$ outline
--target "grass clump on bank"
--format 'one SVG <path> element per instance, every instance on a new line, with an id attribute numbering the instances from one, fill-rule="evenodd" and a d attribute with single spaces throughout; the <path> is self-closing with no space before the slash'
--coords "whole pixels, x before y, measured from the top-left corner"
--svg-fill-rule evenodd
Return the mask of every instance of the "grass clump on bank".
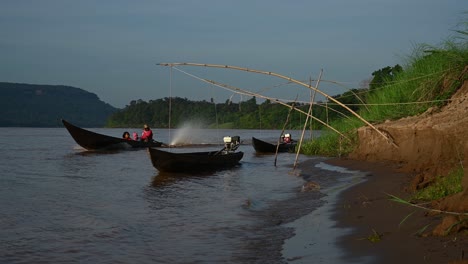
<path id="1" fill-rule="evenodd" d="M 348 122 L 343 122 L 342 120 L 338 120 L 332 123 L 331 126 L 342 133 L 344 136 L 341 135 L 329 129 L 325 130 L 320 137 L 310 140 L 304 142 L 301 148 L 301 152 L 310 155 L 317 155 L 333 157 L 338 157 L 350 153 L 354 148 L 356 144 L 357 136 L 355 130 L 362 125 L 361 121 L 356 118 L 349 120 L 345 120 Z"/>
<path id="2" fill-rule="evenodd" d="M 450 173 L 446 176 L 440 176 L 434 179 L 434 182 L 426 188 L 419 190 L 413 195 L 412 200 L 429 201 L 435 200 L 454 194 L 461 192 L 463 189 L 462 184 L 462 180 L 464 173 L 463 167 L 460 166 L 455 170 Z"/>

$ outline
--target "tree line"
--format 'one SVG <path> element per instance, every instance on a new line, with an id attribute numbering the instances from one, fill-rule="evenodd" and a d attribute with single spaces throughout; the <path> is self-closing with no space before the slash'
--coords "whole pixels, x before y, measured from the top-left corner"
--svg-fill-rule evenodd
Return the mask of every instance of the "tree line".
<path id="1" fill-rule="evenodd" d="M 287 129 L 301 129 L 307 117 L 298 111 L 291 111 L 284 105 L 268 100 L 258 104 L 256 97 L 237 103 L 227 100 L 223 103 L 215 103 L 211 101 L 192 101 L 186 98 L 175 97 L 171 98 L 166 97 L 161 99 L 146 101 L 140 99 L 131 101 L 125 108 L 112 114 L 107 121 L 107 127 L 140 127 L 146 123 L 153 127 L 164 128 L 175 128 L 183 126 L 186 122 L 196 123 L 203 127 L 214 128 L 261 129 L 282 129 L 285 124 Z M 365 98 L 367 94 L 393 80 L 398 73 L 404 71 L 398 64 L 393 67 L 386 67 L 372 73 L 373 78 L 370 84 L 370 89 L 364 88 L 352 89 L 344 93 L 332 97 L 341 103 L 347 105 L 352 111 L 358 111 L 365 102 Z M 342 107 L 334 103 L 324 102 L 317 102 L 313 104 L 312 115 L 326 124 L 337 118 L 343 118 L 347 113 L 343 113 Z M 309 109 L 309 104 L 297 103 L 287 103 L 307 113 Z M 311 120 L 310 124 L 312 129 L 320 129 L 325 125 L 315 120 Z"/>
<path id="2" fill-rule="evenodd" d="M 175 97 L 171 98 L 166 97 L 161 99 L 146 101 L 141 100 L 133 101 L 123 109 L 114 113 L 108 118 L 107 127 L 140 127 L 145 123 L 157 128 L 174 128 L 183 126 L 187 122 L 198 124 L 203 127 L 216 128 L 261 129 L 281 129 L 286 123 L 286 128 L 291 129 L 300 129 L 304 124 L 306 117 L 304 114 L 297 111 L 290 111 L 290 108 L 278 103 L 266 100 L 259 105 L 255 96 L 248 100 L 237 103 L 227 100 L 223 103 L 214 103 L 206 101 L 192 101 L 186 98 Z M 324 102 L 313 104 L 312 115 L 326 123 L 328 120 L 336 118 L 340 115 L 338 111 L 340 107 L 334 104 L 329 104 L 327 109 Z M 360 90 L 354 89 L 342 95 L 336 96 L 334 98 L 345 104 L 354 104 L 360 103 L 358 96 Z M 309 104 L 293 103 L 287 104 L 308 113 Z M 315 129 L 320 129 L 322 125 L 316 121 L 311 122 Z M 356 111 L 356 106 L 349 106 Z"/>

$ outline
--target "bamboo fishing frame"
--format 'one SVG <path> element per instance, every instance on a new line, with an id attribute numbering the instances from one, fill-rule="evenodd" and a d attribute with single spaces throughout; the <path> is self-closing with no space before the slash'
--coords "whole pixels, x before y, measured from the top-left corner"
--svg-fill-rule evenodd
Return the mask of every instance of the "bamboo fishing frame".
<path id="1" fill-rule="evenodd" d="M 171 69 L 174 69 L 196 79 L 227 89 L 241 95 L 241 102 L 242 100 L 242 95 L 256 96 L 257 97 L 267 99 L 271 101 L 279 101 L 279 99 L 270 97 L 264 96 L 260 94 L 249 91 L 243 90 L 239 88 L 220 83 L 215 81 L 202 78 L 189 73 L 182 70 L 176 67 L 171 67 Z M 326 108 L 327 115 L 328 117 L 328 109 L 348 119 L 352 119 L 350 117 L 339 111 L 333 108 L 329 108 L 327 102 L 323 103 L 314 103 L 314 105 L 321 107 Z M 310 102 L 300 101 L 296 100 L 292 101 L 293 100 L 282 99 L 283 101 L 278 103 L 290 102 L 299 103 L 310 104 Z M 297 109 L 294 109 L 301 113 L 306 115 L 308 114 Z M 311 94 L 313 92 L 315 98 L 315 91 L 311 90 Z M 311 118 L 319 120 L 311 115 Z M 320 122 L 324 125 L 328 125 L 328 120 L 327 124 Z M 331 127 L 326 126 L 330 129 Z M 232 96 L 231 97 L 229 100 L 231 100 Z M 313 98 L 311 101 L 313 102 Z M 283 104 L 287 106 L 289 105 Z M 240 104 L 239 107 L 240 109 Z"/>
<path id="2" fill-rule="evenodd" d="M 293 83 L 303 86 L 307 88 L 315 91 L 319 93 L 329 100 L 330 100 L 346 109 L 347 110 L 356 117 L 374 130 L 380 135 L 386 139 L 386 141 L 395 147 L 399 148 L 390 138 L 379 130 L 377 128 L 351 109 L 342 103 L 320 90 L 313 86 L 294 79 L 290 77 L 279 74 L 272 72 L 265 71 L 246 68 L 236 66 L 213 64 L 191 63 L 157 63 L 157 65 L 164 66 L 194 66 L 216 68 L 221 68 L 230 69 L 249 72 L 261 74 L 268 75 L 276 77 L 287 80 Z"/>
<path id="3" fill-rule="evenodd" d="M 232 86 L 225 84 L 220 83 L 215 81 L 202 78 L 193 75 L 183 71 L 175 67 L 171 67 L 171 69 L 173 68 L 179 71 L 192 77 L 207 83 L 227 89 L 241 95 L 255 96 L 261 98 L 270 100 L 290 108 L 290 110 L 295 110 L 301 113 L 301 114 L 308 115 L 308 114 L 300 109 L 283 102 L 276 98 L 273 98 L 258 94 L 248 91 Z M 348 141 L 352 141 L 350 139 L 340 132 L 326 123 L 319 119 L 314 116 L 311 115 L 310 118 L 314 119 L 328 128 L 337 133 L 348 140 Z M 348 118 L 350 118 L 338 111 L 337 112 L 343 115 Z"/>

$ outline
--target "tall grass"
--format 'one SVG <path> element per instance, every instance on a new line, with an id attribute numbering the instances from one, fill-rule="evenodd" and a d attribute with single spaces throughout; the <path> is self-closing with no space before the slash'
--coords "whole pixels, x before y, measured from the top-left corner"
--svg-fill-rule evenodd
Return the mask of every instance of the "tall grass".
<path id="1" fill-rule="evenodd" d="M 365 120 L 376 123 L 419 114 L 434 106 L 440 106 L 448 102 L 447 100 L 452 96 L 468 76 L 464 70 L 468 63 L 468 41 L 466 41 L 467 31 L 460 31 L 462 42 L 446 41 L 441 49 L 424 44 L 417 46 L 412 54 L 407 59 L 407 64 L 402 72 L 396 75 L 393 80 L 386 85 L 368 92 L 364 95 L 367 107 L 361 107 L 359 113 Z M 339 156 L 351 152 L 355 146 L 356 129 L 364 124 L 354 117 L 350 119 L 345 118 L 332 121 L 331 126 L 350 137 L 352 141 L 347 141 L 331 130 L 326 130 L 321 137 L 304 143 L 301 152 L 310 155 Z"/>
<path id="2" fill-rule="evenodd" d="M 335 157 L 345 155 L 351 152 L 355 146 L 357 137 L 356 130 L 358 127 L 362 126 L 362 121 L 356 118 L 336 120 L 329 125 L 334 128 L 340 132 L 348 138 L 345 138 L 334 131 L 330 129 L 325 130 L 320 137 L 312 140 L 305 141 L 301 148 L 301 152 L 308 155 L 319 155 L 324 156 Z"/>
<path id="3" fill-rule="evenodd" d="M 369 92 L 366 97 L 369 110 L 360 112 L 365 119 L 375 121 L 382 121 L 388 119 L 395 119 L 407 116 L 417 115 L 427 110 L 429 107 L 441 105 L 449 99 L 461 84 L 460 75 L 463 71 L 464 67 L 468 64 L 468 53 L 466 47 L 459 47 L 451 42 L 447 42 L 446 49 L 435 49 L 425 45 L 421 45 L 409 59 L 410 63 L 403 72 L 395 76 L 395 80 L 387 85 L 375 91 Z"/>

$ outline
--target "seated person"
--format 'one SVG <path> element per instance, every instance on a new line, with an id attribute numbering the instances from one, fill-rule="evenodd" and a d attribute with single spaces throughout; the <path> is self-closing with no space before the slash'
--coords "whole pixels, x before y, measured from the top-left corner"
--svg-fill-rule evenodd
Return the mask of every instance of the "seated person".
<path id="1" fill-rule="evenodd" d="M 137 132 L 133 132 L 133 138 L 135 141 L 139 140 L 139 137 Z"/>
<path id="2" fill-rule="evenodd" d="M 123 139 L 131 140 L 131 138 L 129 132 L 125 131 L 122 136 Z"/>
<path id="3" fill-rule="evenodd" d="M 147 142 L 152 141 L 153 137 L 153 135 L 152 131 L 146 123 L 144 126 L 144 129 L 141 136 L 141 141 L 145 141 Z"/>
<path id="4" fill-rule="evenodd" d="M 283 142 L 286 143 L 290 143 L 292 142 L 291 135 L 289 134 L 285 134 L 283 138 Z"/>

